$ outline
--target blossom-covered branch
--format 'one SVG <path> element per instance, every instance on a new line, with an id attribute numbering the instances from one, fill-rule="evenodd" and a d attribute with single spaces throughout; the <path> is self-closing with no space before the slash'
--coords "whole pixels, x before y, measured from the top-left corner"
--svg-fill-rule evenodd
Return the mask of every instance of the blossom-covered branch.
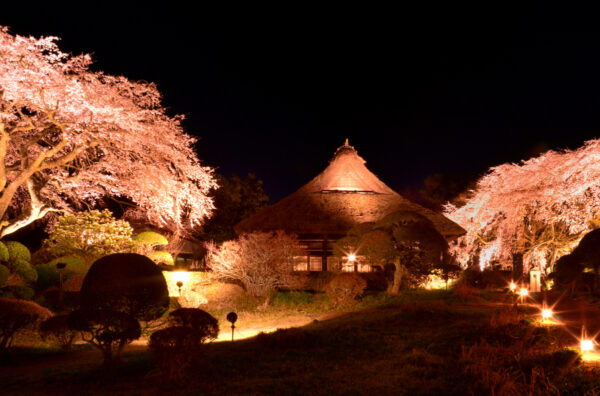
<path id="1" fill-rule="evenodd" d="M 170 117 L 161 104 L 160 94 L 153 83 L 136 82 L 90 70 L 91 59 L 89 55 L 73 56 L 60 51 L 54 37 L 39 38 L 12 36 L 5 27 L 0 27 L 0 218 L 0 237 L 42 217 L 51 210 L 74 208 L 84 203 L 93 204 L 106 196 L 129 199 L 144 211 L 146 220 L 158 226 L 174 230 L 189 229 L 201 224 L 214 208 L 207 192 L 216 186 L 211 169 L 201 165 L 193 149 L 194 139 L 183 132 L 180 116 Z"/>

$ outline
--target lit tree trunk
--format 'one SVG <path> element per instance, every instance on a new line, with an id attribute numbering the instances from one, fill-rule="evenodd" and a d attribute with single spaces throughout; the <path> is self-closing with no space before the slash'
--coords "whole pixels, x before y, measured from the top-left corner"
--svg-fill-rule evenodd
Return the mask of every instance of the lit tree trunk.
<path id="1" fill-rule="evenodd" d="M 388 294 L 394 295 L 399 294 L 402 280 L 406 272 L 406 268 L 401 262 L 399 258 L 394 259 L 395 272 L 394 270 L 394 276 L 392 284 L 388 288 Z"/>

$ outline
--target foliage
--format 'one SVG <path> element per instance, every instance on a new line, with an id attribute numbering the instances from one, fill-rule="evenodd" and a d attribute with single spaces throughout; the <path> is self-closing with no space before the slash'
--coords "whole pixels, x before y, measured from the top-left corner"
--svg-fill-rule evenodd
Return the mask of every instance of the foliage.
<path id="1" fill-rule="evenodd" d="M 9 261 L 9 257 L 10 257 L 8 248 L 7 247 L 3 242 L 0 242 L 0 262 L 5 262 Z"/>
<path id="2" fill-rule="evenodd" d="M 29 249 L 24 245 L 15 241 L 8 241 L 1 244 L 0 253 L 5 256 L 6 260 L 2 261 L 2 268 L 0 268 L 0 288 L 4 288 L 4 295 L 12 295 L 21 298 L 32 298 L 33 294 L 30 288 L 19 290 L 8 290 L 7 287 L 10 289 L 20 286 L 24 287 L 36 281 L 38 276 L 37 273 L 30 263 L 31 257 Z M 8 268 L 8 277 L 6 272 Z"/>
<path id="3" fill-rule="evenodd" d="M 149 347 L 161 371 L 167 375 L 170 380 L 181 379 L 185 370 L 191 363 L 193 359 L 198 357 L 201 352 L 200 346 L 207 341 L 217 339 L 219 332 L 218 321 L 205 311 L 195 308 L 180 308 L 170 313 L 169 320 L 172 326 L 154 332 L 150 338 Z"/>
<path id="4" fill-rule="evenodd" d="M 165 312 L 169 305 L 169 299 L 166 281 L 160 270 L 151 260 L 144 256 L 131 253 L 118 253 L 103 257 L 95 262 L 91 267 L 84 280 L 81 291 L 81 307 L 87 310 L 103 310 L 124 312 L 139 320 L 150 320 L 158 318 Z"/>
<path id="5" fill-rule="evenodd" d="M 8 289 L 9 293 L 13 295 L 14 297 L 27 300 L 31 300 L 35 296 L 35 292 L 31 287 L 20 285 L 15 285 L 8 287 Z"/>
<path id="6" fill-rule="evenodd" d="M 9 268 L 4 265 L 0 264 L 0 286 L 3 286 L 6 282 L 8 279 L 10 275 L 10 271 Z"/>
<path id="7" fill-rule="evenodd" d="M 169 243 L 166 237 L 156 232 L 152 231 L 144 231 L 134 236 L 133 239 L 135 242 L 152 247 L 160 246 L 162 245 L 166 245 Z"/>
<path id="8" fill-rule="evenodd" d="M 335 276 L 328 284 L 325 289 L 327 295 L 335 305 L 346 304 L 353 302 L 362 295 L 368 283 L 359 275 L 355 273 L 342 273 Z"/>
<path id="9" fill-rule="evenodd" d="M 141 336 L 141 328 L 139 322 L 133 317 L 127 313 L 116 311 L 92 309 L 93 310 L 80 309 L 70 313 L 68 317 L 68 324 L 70 328 L 81 333 L 82 339 L 102 351 L 105 365 L 110 365 L 120 361 L 120 355 L 125 345 L 137 339 Z"/>
<path id="10" fill-rule="evenodd" d="M 468 231 L 453 248 L 463 266 L 474 256 L 480 255 L 480 265 L 483 269 L 494 260 L 499 260 L 501 264 L 510 265 L 513 254 L 525 254 L 525 273 L 530 265 L 539 263 L 550 271 L 554 261 L 571 250 L 584 232 L 597 227 L 597 220 L 600 216 L 600 167 L 597 159 L 600 152 L 600 140 L 589 140 L 578 150 L 548 151 L 542 155 L 517 164 L 504 164 L 491 168 L 487 174 L 478 181 L 472 195 L 462 207 L 446 205 L 445 215 Z M 536 237 L 534 243 L 527 246 L 530 235 L 542 236 L 541 241 Z"/>
<path id="11" fill-rule="evenodd" d="M 37 279 L 37 273 L 30 263 L 24 260 L 18 259 L 13 262 L 12 265 L 16 273 L 22 277 L 25 281 L 30 282 L 35 282 Z"/>
<path id="12" fill-rule="evenodd" d="M 152 334 L 148 345 L 154 359 L 162 374 L 172 381 L 182 380 L 185 374 L 185 370 L 190 366 L 194 358 L 199 356 L 202 343 L 202 334 L 197 330 L 189 327 L 177 326 L 163 329 L 157 331 Z"/>
<path id="13" fill-rule="evenodd" d="M 267 206 L 269 202 L 269 198 L 263 190 L 262 181 L 257 179 L 255 175 L 250 173 L 244 179 L 235 174 L 228 178 L 221 175 L 217 175 L 217 181 L 220 188 L 213 190 L 212 195 L 216 209 L 214 214 L 207 222 L 203 228 L 203 239 L 208 240 L 212 240 L 218 243 L 229 240 L 234 239 L 236 235 L 233 227 L 242 220 L 252 215 L 261 209 Z"/>
<path id="14" fill-rule="evenodd" d="M 463 204 L 468 195 L 468 191 L 474 187 L 473 181 L 461 175 L 446 173 L 435 173 L 426 177 L 421 188 L 417 190 L 409 188 L 404 189 L 401 194 L 403 197 L 422 205 L 437 212 L 441 211 L 447 202 L 451 202 L 458 206 Z"/>
<path id="15" fill-rule="evenodd" d="M 588 269 L 594 273 L 593 291 L 597 292 L 600 285 L 600 228 L 586 234 L 581 240 L 578 245 L 570 254 L 563 256 L 557 261 L 554 272 L 551 275 L 558 285 L 565 287 L 569 285 L 573 291 L 576 286 L 576 283 L 582 280 L 583 270 Z"/>
<path id="16" fill-rule="evenodd" d="M 19 242 L 15 241 L 7 241 L 3 244 L 7 247 L 9 257 L 8 261 L 13 262 L 20 260 L 28 262 L 32 261 L 31 260 L 31 254 L 29 250 L 26 246 Z"/>
<path id="17" fill-rule="evenodd" d="M 161 96 L 153 83 L 136 82 L 90 70 L 91 56 L 87 54 L 76 56 L 59 51 L 55 37 L 37 38 L 11 35 L 6 27 L 0 27 L 0 215 L 4 220 L 0 228 L 1 238 L 59 209 L 81 208 L 88 204 L 94 204 L 107 195 L 131 201 L 141 209 L 146 220 L 158 226 L 173 229 L 192 228 L 201 224 L 214 207 L 207 192 L 216 186 L 211 169 L 201 166 L 194 149 L 195 140 L 183 132 L 180 116 L 170 117 L 161 103 Z"/>
<path id="18" fill-rule="evenodd" d="M 172 255 L 168 252 L 164 251 L 152 251 L 146 256 L 149 258 L 155 262 L 155 263 L 160 264 L 173 266 L 174 264 L 174 259 Z"/>
<path id="19" fill-rule="evenodd" d="M 364 223 L 351 229 L 347 236 L 337 241 L 334 246 L 334 253 L 345 258 L 351 251 L 358 257 L 363 257 L 368 264 L 384 267 L 391 262 L 395 265 L 394 279 L 389 288 L 390 293 L 397 293 L 403 281 L 410 280 L 414 285 L 419 284 L 438 267 L 449 260 L 446 254 L 447 248 L 447 243 L 428 219 L 414 212 L 398 211 L 388 215 L 376 223 Z"/>
<path id="20" fill-rule="evenodd" d="M 38 322 L 52 316 L 52 313 L 47 309 L 31 301 L 0 297 L 0 350 L 7 348 L 11 343 L 15 334 L 22 329 L 32 326 Z"/>
<path id="21" fill-rule="evenodd" d="M 64 282 L 63 287 L 64 291 L 69 292 L 79 292 L 82 288 L 85 277 L 84 275 L 75 275 L 70 277 Z"/>
<path id="22" fill-rule="evenodd" d="M 170 252 L 159 250 L 154 250 L 159 246 L 164 246 L 169 245 L 169 241 L 165 236 L 153 231 L 145 231 L 133 237 L 134 249 L 135 253 L 141 254 L 151 259 L 157 264 L 170 265 L 174 265 L 174 259 Z"/>
<path id="23" fill-rule="evenodd" d="M 71 256 L 81 257 L 88 265 L 99 258 L 114 253 L 129 252 L 133 249 L 132 234 L 132 229 L 127 221 L 114 219 L 112 213 L 107 210 L 91 210 L 62 215 L 52 228 L 44 245 L 45 249 L 54 257 Z"/>
<path id="24" fill-rule="evenodd" d="M 51 286 L 59 286 L 59 271 L 55 265 L 59 263 L 64 263 L 65 267 L 60 270 L 63 275 L 63 281 L 69 282 L 71 278 L 82 277 L 86 274 L 92 264 L 87 262 L 80 256 L 72 255 L 56 258 L 45 264 L 39 264 L 34 267 L 38 275 L 37 286 L 40 289 L 45 289 Z"/>
<path id="25" fill-rule="evenodd" d="M 200 309 L 194 308 L 180 308 L 170 313 L 169 317 L 170 325 L 188 327 L 197 330 L 202 333 L 201 342 L 214 339 L 218 336 L 219 330 L 218 321 L 210 314 Z"/>
<path id="26" fill-rule="evenodd" d="M 39 330 L 41 337 L 45 340 L 50 339 L 58 343 L 63 350 L 70 350 L 73 342 L 77 334 L 77 332 L 69 327 L 68 320 L 69 314 L 59 314 L 51 317 L 40 323 Z"/>
<path id="27" fill-rule="evenodd" d="M 218 249 L 214 249 L 209 253 L 208 262 L 210 267 L 217 277 L 225 280 L 241 282 L 249 293 L 255 297 L 266 297 L 277 288 L 286 287 L 292 282 L 293 258 L 300 253 L 296 237 L 288 235 L 281 231 L 273 233 L 263 233 L 259 232 L 243 234 L 236 240 L 224 242 Z"/>

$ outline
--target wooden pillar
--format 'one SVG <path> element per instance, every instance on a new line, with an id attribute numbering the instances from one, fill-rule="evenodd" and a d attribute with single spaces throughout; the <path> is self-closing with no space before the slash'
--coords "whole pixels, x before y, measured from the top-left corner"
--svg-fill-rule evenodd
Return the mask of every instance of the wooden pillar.
<path id="1" fill-rule="evenodd" d="M 328 242 L 327 235 L 326 233 L 323 237 L 322 248 L 322 271 L 326 271 L 328 270 L 327 265 L 327 250 Z"/>

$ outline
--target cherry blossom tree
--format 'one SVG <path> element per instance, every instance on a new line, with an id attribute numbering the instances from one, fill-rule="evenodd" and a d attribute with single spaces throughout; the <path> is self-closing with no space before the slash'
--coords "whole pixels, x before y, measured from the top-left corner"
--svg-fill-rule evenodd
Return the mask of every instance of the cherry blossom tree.
<path id="1" fill-rule="evenodd" d="M 161 104 L 161 96 L 153 83 L 131 81 L 121 76 L 113 76 L 90 70 L 91 57 L 87 55 L 74 56 L 60 51 L 55 37 L 34 38 L 11 35 L 7 28 L 0 26 L 0 238 L 45 216 L 48 212 L 92 205 L 107 195 L 132 202 L 142 210 L 147 221 L 161 227 L 173 229 L 188 229 L 200 225 L 213 209 L 212 200 L 207 195 L 210 189 L 216 187 L 211 168 L 202 166 L 193 149 L 194 139 L 183 132 L 180 116 L 170 117 Z"/>
<path id="2" fill-rule="evenodd" d="M 511 265 L 514 254 L 522 254 L 526 273 L 532 266 L 549 271 L 557 260 L 575 247 L 585 232 L 598 227 L 600 211 L 600 139 L 588 141 L 578 150 L 551 151 L 517 164 L 504 164 L 491 168 L 487 174 L 481 178 L 464 206 L 457 207 L 450 204 L 445 207 L 445 214 L 468 231 L 452 248 L 460 262 L 465 265 L 479 256 L 479 264 L 482 269 L 494 262 L 504 265 Z"/>

